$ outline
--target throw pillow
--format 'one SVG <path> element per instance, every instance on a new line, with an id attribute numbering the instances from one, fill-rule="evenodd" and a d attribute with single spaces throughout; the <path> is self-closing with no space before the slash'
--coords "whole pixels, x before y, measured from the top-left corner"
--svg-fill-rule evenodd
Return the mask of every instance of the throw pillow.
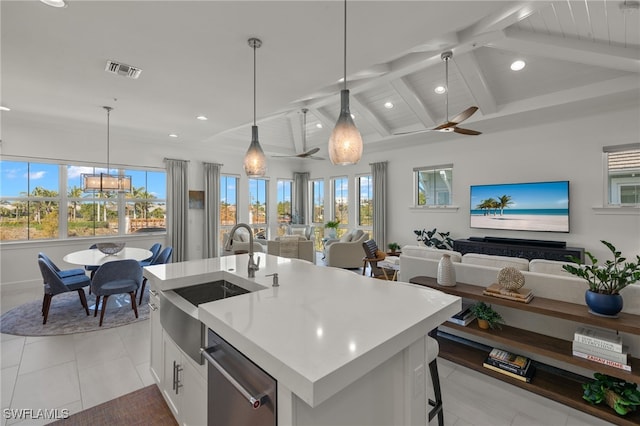
<path id="1" fill-rule="evenodd" d="M 386 256 L 386 254 L 382 251 L 378 249 L 377 251 L 376 249 L 376 259 L 380 260 L 384 260 Z"/>
<path id="2" fill-rule="evenodd" d="M 345 233 L 340 239 L 340 242 L 351 242 L 352 240 L 352 234 L 351 232 L 347 232 L 349 233 Z"/>
<path id="3" fill-rule="evenodd" d="M 305 228 L 292 228 L 291 231 L 291 235 L 305 236 Z"/>

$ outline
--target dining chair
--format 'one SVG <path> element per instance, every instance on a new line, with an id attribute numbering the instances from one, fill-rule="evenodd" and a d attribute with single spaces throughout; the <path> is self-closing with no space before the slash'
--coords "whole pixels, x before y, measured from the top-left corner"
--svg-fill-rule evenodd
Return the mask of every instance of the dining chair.
<path id="1" fill-rule="evenodd" d="M 53 266 L 45 258 L 39 257 L 38 262 L 39 267 L 43 279 L 44 291 L 44 295 L 42 308 L 43 324 L 46 324 L 51 303 L 53 296 L 66 292 L 77 291 L 82 305 L 89 316 L 89 311 L 85 293 L 83 287 L 90 285 L 91 281 L 87 275 L 73 275 L 63 279 L 58 274 Z"/>
<path id="2" fill-rule="evenodd" d="M 92 280 L 93 278 L 95 273 L 99 267 L 100 266 L 92 265 L 88 265 L 84 267 L 85 270 L 90 272 L 90 276 Z M 97 249 L 97 244 L 93 244 L 88 248 L 91 249 Z M 89 294 L 91 294 L 91 289 L 90 292 Z"/>
<path id="3" fill-rule="evenodd" d="M 101 297 L 102 303 L 99 326 L 102 326 L 108 299 L 110 295 L 127 293 L 130 295 L 132 308 L 137 319 L 138 317 L 135 294 L 142 282 L 142 268 L 137 260 L 129 259 L 127 260 L 113 261 L 105 263 L 98 268 L 91 282 L 91 288 L 96 298 L 94 316 L 96 318 Z"/>
<path id="4" fill-rule="evenodd" d="M 77 275 L 85 276 L 85 270 L 80 268 L 61 270 L 48 256 L 41 252 L 38 254 L 38 258 L 44 259 L 54 270 L 60 278 L 65 278 Z"/>
<path id="5" fill-rule="evenodd" d="M 140 263 L 142 267 L 151 265 L 155 259 L 159 256 L 162 246 L 160 243 L 156 243 L 151 246 L 150 251 L 152 252 L 152 256 L 148 258 L 141 261 L 140 262 Z"/>
<path id="6" fill-rule="evenodd" d="M 169 263 L 172 255 L 172 251 L 173 251 L 172 247 L 167 247 L 163 250 L 162 250 L 151 265 L 156 265 Z M 142 299 L 144 295 L 144 291 L 146 286 L 147 278 L 143 276 L 142 285 L 140 291 L 139 304 L 142 304 Z"/>
<path id="7" fill-rule="evenodd" d="M 386 256 L 384 252 L 380 251 L 375 240 L 371 239 L 362 243 L 362 245 L 365 255 L 363 259 L 363 268 L 362 275 L 365 275 L 368 264 L 370 271 L 370 277 L 388 279 L 388 272 L 382 267 L 378 266 L 378 262 L 384 260 Z M 395 271 L 389 271 L 390 275 Z"/>

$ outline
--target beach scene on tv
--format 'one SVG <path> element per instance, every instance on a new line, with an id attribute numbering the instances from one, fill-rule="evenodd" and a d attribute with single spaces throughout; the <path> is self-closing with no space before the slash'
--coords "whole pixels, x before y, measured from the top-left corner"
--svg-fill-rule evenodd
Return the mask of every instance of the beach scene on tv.
<path id="1" fill-rule="evenodd" d="M 555 182 L 484 185 L 470 187 L 471 204 L 470 217 L 470 227 L 475 228 L 533 231 L 564 232 L 569 232 L 569 181 Z"/>

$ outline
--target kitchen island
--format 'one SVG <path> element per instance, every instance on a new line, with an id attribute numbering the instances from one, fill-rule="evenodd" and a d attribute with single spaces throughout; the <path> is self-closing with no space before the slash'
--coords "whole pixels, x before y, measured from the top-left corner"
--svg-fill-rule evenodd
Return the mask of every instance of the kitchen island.
<path id="1" fill-rule="evenodd" d="M 163 294 L 175 289 L 224 280 L 249 290 L 246 294 L 202 304 L 188 312 L 277 380 L 277 421 L 279 425 L 313 424 L 426 425 L 427 382 L 426 334 L 461 309 L 460 298 L 434 290 L 401 282 L 389 282 L 365 277 L 348 270 L 316 266 L 308 262 L 257 253 L 261 266 L 253 278 L 247 278 L 247 254 L 146 267 L 145 272 L 153 292 Z M 163 334 L 152 331 L 152 370 L 160 387 L 170 379 L 154 370 L 154 351 L 157 361 L 157 338 Z M 272 286 L 273 272 L 278 274 L 279 287 Z"/>

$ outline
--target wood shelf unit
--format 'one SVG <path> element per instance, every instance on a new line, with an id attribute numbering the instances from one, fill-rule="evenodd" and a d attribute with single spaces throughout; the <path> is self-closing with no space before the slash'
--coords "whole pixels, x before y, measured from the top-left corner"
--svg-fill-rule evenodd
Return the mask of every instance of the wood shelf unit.
<path id="1" fill-rule="evenodd" d="M 640 425 L 640 410 L 623 417 L 617 415 L 612 409 L 605 405 L 594 406 L 583 400 L 581 384 L 591 379 L 585 377 L 583 381 L 550 371 L 538 369 L 531 383 L 525 383 L 485 368 L 481 365 L 489 352 L 444 338 L 438 337 L 440 344 L 440 354 L 443 358 L 504 381 L 619 425 Z M 520 350 L 539 355 L 632 382 L 640 383 L 640 359 L 630 357 L 631 372 L 612 367 L 577 357 L 572 355 L 572 342 L 519 328 L 503 325 L 501 330 L 480 330 L 475 321 L 466 326 L 445 322 L 442 326 Z M 453 287 L 439 286 L 435 278 L 420 276 L 411 278 L 409 282 L 439 290 L 449 294 L 557 318 L 619 331 L 640 335 L 640 315 L 620 313 L 619 318 L 607 318 L 588 313 L 587 306 L 550 299 L 535 297 L 529 304 L 483 295 L 484 287 L 460 283 Z"/>
<path id="2" fill-rule="evenodd" d="M 640 424 L 640 410 L 623 417 L 616 414 L 612 409 L 605 405 L 592 405 L 582 399 L 582 390 L 581 386 L 585 381 L 553 373 L 542 368 L 538 368 L 531 382 L 526 383 L 483 367 L 482 363 L 488 355 L 487 351 L 476 348 L 438 336 L 440 351 L 439 356 L 450 361 L 526 390 L 548 398 L 565 405 L 618 425 L 629 426 Z"/>

